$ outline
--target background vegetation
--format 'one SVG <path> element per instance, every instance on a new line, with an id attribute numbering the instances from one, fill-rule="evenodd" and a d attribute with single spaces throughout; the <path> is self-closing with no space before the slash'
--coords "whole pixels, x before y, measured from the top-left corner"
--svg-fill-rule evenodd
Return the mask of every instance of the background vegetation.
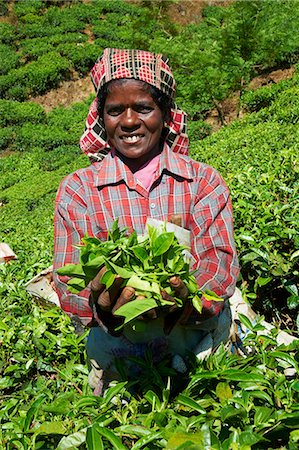
<path id="1" fill-rule="evenodd" d="M 91 98 L 66 108 L 58 107 L 48 112 L 32 98 L 58 86 L 60 82 L 85 76 L 105 46 L 142 48 L 165 53 L 170 59 L 178 85 L 177 101 L 190 115 L 191 156 L 218 168 L 231 188 L 235 218 L 235 234 L 242 270 L 239 285 L 244 295 L 260 313 L 275 324 L 297 331 L 299 242 L 298 233 L 299 164 L 298 155 L 299 129 L 298 76 L 296 70 L 299 45 L 299 9 L 296 0 L 234 1 L 225 6 L 206 6 L 202 11 L 202 21 L 184 26 L 172 21 L 166 13 L 172 2 L 76 1 L 21 0 L 14 2 L 1 1 L 0 46 L 0 242 L 7 242 L 18 256 L 18 260 L 0 266 L 0 291 L 2 310 L 0 323 L 1 423 L 0 442 L 7 449 L 125 448 L 172 449 L 213 448 L 217 449 L 280 448 L 296 449 L 298 442 L 298 380 L 286 378 L 285 366 L 297 367 L 293 348 L 275 348 L 273 337 L 256 337 L 257 324 L 248 337 L 253 353 L 243 361 L 220 350 L 201 365 L 196 364 L 184 381 L 186 391 L 179 393 L 175 376 L 168 387 L 165 380 L 170 372 L 164 367 L 154 367 L 149 357 L 145 363 L 140 392 L 135 395 L 126 384 L 118 384 L 102 398 L 93 398 L 88 387 L 84 355 L 84 335 L 76 338 L 67 317 L 55 309 L 45 310 L 33 304 L 23 285 L 52 262 L 53 228 L 53 204 L 57 188 L 63 176 L 90 163 L 79 151 L 78 144 Z M 217 112 L 219 123 L 226 124 L 223 101 L 233 93 L 237 98 L 237 108 L 242 117 L 214 134 L 206 120 L 212 108 Z M 296 68 L 293 78 L 252 91 L 249 84 L 252 77 L 291 66 Z M 150 371 L 151 381 L 145 376 Z"/>

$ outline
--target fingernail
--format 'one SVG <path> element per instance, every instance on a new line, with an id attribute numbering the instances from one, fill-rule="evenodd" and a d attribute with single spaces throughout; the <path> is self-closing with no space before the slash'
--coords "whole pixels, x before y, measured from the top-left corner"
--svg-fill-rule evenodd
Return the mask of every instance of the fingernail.
<path id="1" fill-rule="evenodd" d="M 135 293 L 135 290 L 134 289 L 130 287 L 126 287 L 125 290 L 124 295 L 125 299 L 129 299 L 133 297 Z"/>

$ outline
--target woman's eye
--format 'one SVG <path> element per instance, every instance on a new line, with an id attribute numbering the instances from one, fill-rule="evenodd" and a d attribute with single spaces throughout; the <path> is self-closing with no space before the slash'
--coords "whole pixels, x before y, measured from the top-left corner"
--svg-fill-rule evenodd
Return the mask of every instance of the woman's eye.
<path id="1" fill-rule="evenodd" d="M 136 108 L 136 109 L 137 112 L 142 113 L 150 113 L 153 109 L 152 107 L 144 105 L 141 105 Z"/>
<path id="2" fill-rule="evenodd" d="M 112 116 L 116 116 L 120 114 L 121 114 L 122 111 L 118 108 L 111 108 L 113 109 L 108 109 L 107 112 L 107 114 Z"/>

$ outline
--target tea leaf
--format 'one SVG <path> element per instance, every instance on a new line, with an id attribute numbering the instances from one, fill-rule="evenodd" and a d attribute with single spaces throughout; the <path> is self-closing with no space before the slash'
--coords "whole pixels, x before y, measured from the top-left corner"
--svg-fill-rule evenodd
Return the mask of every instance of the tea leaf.
<path id="1" fill-rule="evenodd" d="M 171 246 L 173 242 L 174 238 L 174 233 L 172 232 L 165 232 L 157 236 L 153 243 L 152 247 L 153 255 L 155 256 L 159 256 L 165 253 Z"/>
<path id="2" fill-rule="evenodd" d="M 124 316 L 125 318 L 124 324 L 126 324 L 133 320 L 139 316 L 149 311 L 157 306 L 157 301 L 153 298 L 144 298 L 146 299 L 139 300 L 139 299 L 131 301 L 121 306 L 114 314 L 120 316 Z M 162 306 L 171 305 L 174 303 L 161 299 L 160 304 Z"/>

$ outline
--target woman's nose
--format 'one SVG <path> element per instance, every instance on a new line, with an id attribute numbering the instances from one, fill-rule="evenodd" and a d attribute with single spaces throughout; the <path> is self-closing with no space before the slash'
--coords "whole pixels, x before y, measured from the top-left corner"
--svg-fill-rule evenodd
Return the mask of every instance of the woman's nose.
<path id="1" fill-rule="evenodd" d="M 134 109 L 128 108 L 122 113 L 121 127 L 125 132 L 125 130 L 129 130 L 131 131 L 137 129 L 140 125 L 140 121 L 138 113 L 133 110 Z"/>

